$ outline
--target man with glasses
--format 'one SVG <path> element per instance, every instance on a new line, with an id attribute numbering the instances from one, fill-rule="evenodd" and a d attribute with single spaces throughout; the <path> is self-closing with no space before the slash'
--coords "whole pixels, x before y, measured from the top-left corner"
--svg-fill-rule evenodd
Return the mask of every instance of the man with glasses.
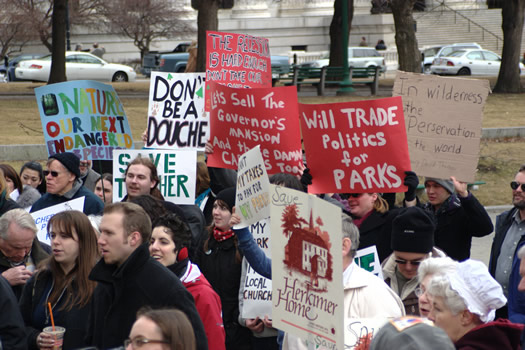
<path id="1" fill-rule="evenodd" d="M 514 207 L 510 210 L 504 212 L 496 217 L 495 234 L 491 250 L 489 266 L 489 270 L 492 276 L 501 284 L 504 294 L 508 299 L 509 293 L 509 281 L 512 274 L 519 276 L 519 269 L 520 263 L 517 254 L 521 247 L 525 245 L 525 165 L 522 165 L 515 176 L 514 180 L 509 184 L 512 191 L 512 200 Z M 507 318 L 507 306 L 505 306 L 495 312 L 497 317 Z"/>
<path id="2" fill-rule="evenodd" d="M 104 206 L 103 202 L 91 191 L 84 187 L 80 178 L 80 160 L 74 153 L 68 152 L 54 154 L 48 158 L 45 171 L 43 172 L 46 179 L 46 185 L 47 193 L 34 203 L 30 211 L 33 212 L 58 204 L 78 198 L 85 197 L 83 211 L 87 215 L 98 215 L 102 213 Z"/>
<path id="3" fill-rule="evenodd" d="M 0 217 L 0 272 L 10 285 L 17 299 L 20 297 L 24 285 L 31 276 L 40 262 L 48 257 L 47 253 L 36 238 L 37 228 L 31 215 L 21 208 L 17 208 L 7 212 Z"/>
<path id="4" fill-rule="evenodd" d="M 490 217 L 483 206 L 468 189 L 468 183 L 459 181 L 455 177 L 451 176 L 450 180 L 446 180 L 434 178 L 426 178 L 425 183 L 425 188 L 428 198 L 428 202 L 424 205 L 424 209 L 435 216 L 437 224 L 434 237 L 435 246 L 442 250 L 450 257 L 455 260 L 460 261 L 468 259 L 470 255 L 472 237 L 482 237 L 490 234 L 494 228 Z"/>
<path id="5" fill-rule="evenodd" d="M 417 275 L 417 271 L 421 262 L 430 257 L 441 257 L 446 255 L 434 246 L 434 239 L 435 223 L 433 217 L 422 209 L 418 207 L 410 207 L 401 211 L 393 221 L 392 226 L 391 241 L 392 255 L 382 263 L 384 280 L 402 300 L 407 315 L 415 315 L 419 316 L 418 297 L 416 294 L 416 289 L 419 285 Z"/>

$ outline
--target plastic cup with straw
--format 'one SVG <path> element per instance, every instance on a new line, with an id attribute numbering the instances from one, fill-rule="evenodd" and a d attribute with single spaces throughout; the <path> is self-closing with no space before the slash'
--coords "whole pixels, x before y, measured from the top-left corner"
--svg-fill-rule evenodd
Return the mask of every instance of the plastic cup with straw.
<path id="1" fill-rule="evenodd" d="M 55 327 L 54 319 L 52 309 L 51 303 L 48 302 L 48 307 L 51 321 L 52 327 L 48 327 L 44 328 L 44 333 L 49 333 L 53 335 L 54 341 L 53 349 L 56 350 L 60 350 L 62 349 L 63 339 L 65 331 L 65 327 Z"/>

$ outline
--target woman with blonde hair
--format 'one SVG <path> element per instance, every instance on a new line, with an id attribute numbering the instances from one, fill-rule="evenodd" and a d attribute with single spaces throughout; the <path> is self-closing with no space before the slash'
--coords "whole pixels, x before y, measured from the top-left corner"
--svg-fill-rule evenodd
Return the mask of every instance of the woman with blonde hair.
<path id="1" fill-rule="evenodd" d="M 49 258 L 40 263 L 36 274 L 32 276 L 24 287 L 20 301 L 20 307 L 27 331 L 29 349 L 52 349 L 54 342 L 52 335 L 41 332 L 44 328 L 52 325 L 49 304 L 52 310 L 55 325 L 64 327 L 66 331 L 63 342 L 63 349 L 74 349 L 89 345 L 84 343 L 86 332 L 85 322 L 88 318 L 92 297 L 96 284 L 87 277 L 98 259 L 97 236 L 92 225 L 86 215 L 79 211 L 65 211 L 54 215 L 48 222 L 48 234 L 51 240 L 52 254 Z"/>

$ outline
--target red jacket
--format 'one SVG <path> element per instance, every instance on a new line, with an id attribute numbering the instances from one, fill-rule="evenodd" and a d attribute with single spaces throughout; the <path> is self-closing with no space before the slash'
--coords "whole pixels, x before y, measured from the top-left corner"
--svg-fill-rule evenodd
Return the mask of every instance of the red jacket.
<path id="1" fill-rule="evenodd" d="M 467 350 L 517 350 L 521 349 L 520 340 L 524 325 L 520 324 L 515 324 L 506 319 L 498 319 L 495 321 L 483 324 L 473 329 L 467 333 L 455 343 L 456 349 Z"/>
<path id="2" fill-rule="evenodd" d="M 208 349 L 225 350 L 225 332 L 222 317 L 222 308 L 220 299 L 218 295 L 213 289 L 207 280 L 196 265 L 189 262 L 186 270 L 184 274 L 180 279 L 183 284 L 192 295 L 195 301 L 195 305 L 203 323 L 208 342 Z"/>

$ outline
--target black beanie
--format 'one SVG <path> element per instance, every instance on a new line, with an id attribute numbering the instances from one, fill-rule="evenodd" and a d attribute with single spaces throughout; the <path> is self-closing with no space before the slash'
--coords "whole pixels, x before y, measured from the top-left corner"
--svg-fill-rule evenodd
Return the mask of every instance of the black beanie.
<path id="1" fill-rule="evenodd" d="M 229 187 L 219 192 L 216 197 L 216 200 L 221 200 L 225 202 L 229 207 L 231 213 L 235 204 L 236 187 Z"/>
<path id="2" fill-rule="evenodd" d="M 428 253 L 432 251 L 434 244 L 434 236 L 435 226 L 434 219 L 425 210 L 418 207 L 409 207 L 400 212 L 394 219 L 392 225 L 391 247 L 394 251 L 418 253 Z"/>
<path id="3" fill-rule="evenodd" d="M 76 178 L 80 178 L 80 168 L 79 170 L 80 163 L 80 159 L 74 153 L 70 152 L 65 152 L 63 153 L 58 153 L 51 156 L 48 158 L 58 160 L 64 167 L 76 176 Z"/>

